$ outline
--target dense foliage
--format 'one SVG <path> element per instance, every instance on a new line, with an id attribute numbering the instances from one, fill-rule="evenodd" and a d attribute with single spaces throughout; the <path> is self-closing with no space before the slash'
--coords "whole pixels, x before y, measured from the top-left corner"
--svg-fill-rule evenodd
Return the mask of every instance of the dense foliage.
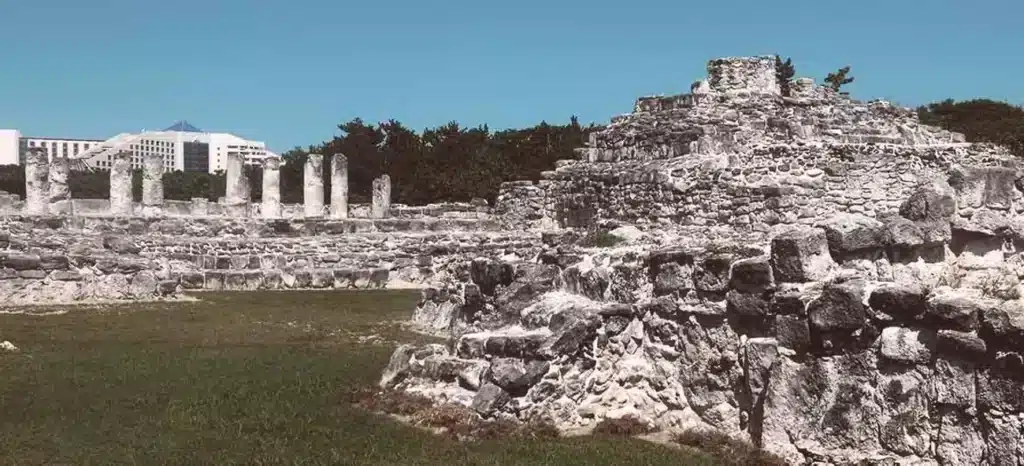
<path id="1" fill-rule="evenodd" d="M 1024 107 L 988 99 L 975 99 L 957 102 L 951 99 L 932 103 L 918 108 L 918 114 L 922 123 L 939 126 L 949 130 L 963 133 L 969 142 L 990 142 L 1006 146 L 1017 156 L 1024 157 Z"/>
<path id="2" fill-rule="evenodd" d="M 309 153 L 346 154 L 349 166 L 350 203 L 368 202 L 372 180 L 385 172 L 392 178 L 394 202 L 414 205 L 445 201 L 468 201 L 474 198 L 496 199 L 500 182 L 510 180 L 538 180 L 542 171 L 554 169 L 555 160 L 573 158 L 573 149 L 583 146 L 589 133 L 600 128 L 592 125 L 583 128 L 573 116 L 567 125 L 552 125 L 544 122 L 529 128 L 492 131 L 485 125 L 469 129 L 453 122 L 418 133 L 393 120 L 374 125 L 357 118 L 338 126 L 340 134 L 330 140 L 304 148 L 293 149 L 282 155 L 286 162 L 281 169 L 282 200 L 287 203 L 301 203 L 303 195 L 303 167 Z M 999 101 L 978 99 L 957 102 L 950 99 L 922 106 L 917 109 L 922 122 L 962 133 L 972 142 L 992 142 L 1005 145 L 1017 155 L 1024 157 L 1024 108 Z M 225 192 L 225 173 L 171 172 L 164 176 L 165 198 L 180 200 L 203 197 L 214 201 Z M 109 191 L 109 174 L 101 169 L 93 172 L 73 172 L 70 182 L 75 198 L 107 198 Z M 23 166 L 0 166 L 0 189 L 24 196 L 25 180 Z M 261 169 L 249 167 L 253 201 L 261 199 Z M 792 76 L 792 61 L 780 57 L 777 63 L 779 75 Z M 837 73 L 829 83 L 842 85 L 852 79 L 841 71 Z M 136 172 L 133 182 L 136 200 L 141 198 L 141 173 Z M 329 163 L 324 163 L 325 196 L 329 199 L 330 187 Z"/>

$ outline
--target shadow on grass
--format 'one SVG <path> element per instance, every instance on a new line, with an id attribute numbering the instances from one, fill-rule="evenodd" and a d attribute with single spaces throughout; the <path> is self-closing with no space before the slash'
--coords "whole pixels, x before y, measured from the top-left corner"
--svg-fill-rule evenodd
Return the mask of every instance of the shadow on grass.
<path id="1" fill-rule="evenodd" d="M 715 464 L 705 456 L 687 456 L 673 449 L 636 440 L 577 438 L 547 440 L 526 438 L 459 442 L 390 420 L 343 402 L 343 393 L 374 385 L 397 342 L 431 340 L 405 331 L 396 322 L 407 319 L 419 298 L 415 291 L 201 293 L 199 302 L 139 304 L 73 308 L 61 315 L 0 315 L 0 339 L 12 340 L 22 351 L 0 355 L 4 383 L 0 387 L 0 464 L 341 464 L 348 465 L 651 464 Z M 421 422 L 443 422 L 440 413 Z"/>

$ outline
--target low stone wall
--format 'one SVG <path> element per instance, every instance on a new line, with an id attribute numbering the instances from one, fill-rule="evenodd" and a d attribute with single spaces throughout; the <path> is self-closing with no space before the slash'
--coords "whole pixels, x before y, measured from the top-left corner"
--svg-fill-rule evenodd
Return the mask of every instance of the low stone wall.
<path id="1" fill-rule="evenodd" d="M 146 258 L 125 256 L 107 248 L 88 249 L 69 244 L 27 240 L 4 234 L 0 236 L 0 306 L 62 304 L 84 302 L 166 299 L 179 296 L 180 288 L 168 269 L 157 261 Z"/>
<path id="2" fill-rule="evenodd" d="M 480 255 L 497 257 L 515 252 L 526 255 L 538 253 L 537 236 L 523 231 L 501 232 L 495 222 L 470 219 L 379 219 L 265 221 L 252 219 L 202 218 L 23 217 L 0 217 L 0 230 L 6 231 L 8 239 L 0 249 L 16 255 L 7 271 L 1 263 L 0 271 L 8 279 L 16 279 L 0 294 L 21 303 L 77 302 L 93 299 L 144 299 L 150 295 L 122 284 L 94 292 L 120 273 L 130 285 L 136 272 L 146 275 L 138 280 L 148 280 L 151 271 L 163 294 L 172 295 L 187 290 L 325 289 L 372 288 L 416 286 L 432 279 L 452 261 Z M 43 280 L 50 289 L 27 287 L 29 280 Z M 48 265 L 38 257 L 51 258 L 60 268 Z M 49 285 L 58 282 L 74 282 L 80 285 Z"/>

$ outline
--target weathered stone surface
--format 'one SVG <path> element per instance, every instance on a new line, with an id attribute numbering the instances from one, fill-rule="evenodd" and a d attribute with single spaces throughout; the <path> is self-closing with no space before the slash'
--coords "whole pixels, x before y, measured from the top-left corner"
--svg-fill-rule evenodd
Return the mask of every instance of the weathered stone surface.
<path id="1" fill-rule="evenodd" d="M 111 215 L 120 216 L 131 216 L 133 213 L 131 153 L 126 151 L 119 151 L 111 156 L 110 177 L 110 191 L 109 198 Z"/>
<path id="2" fill-rule="evenodd" d="M 808 309 L 809 320 L 812 328 L 818 331 L 824 332 L 840 330 L 857 330 L 865 324 L 866 316 L 866 310 L 863 301 L 863 283 L 858 281 L 826 284 L 823 288 L 820 296 L 809 304 Z"/>
<path id="3" fill-rule="evenodd" d="M 339 153 L 332 155 L 331 162 L 331 193 L 330 212 L 332 218 L 348 218 L 348 193 L 349 189 L 348 176 L 348 162 L 347 158 L 344 154 Z"/>
<path id="4" fill-rule="evenodd" d="M 873 218 L 858 214 L 842 214 L 832 217 L 822 223 L 832 257 L 837 260 L 842 260 L 864 256 L 880 255 L 885 250 L 886 231 L 883 223 Z"/>
<path id="5" fill-rule="evenodd" d="M 268 156 L 262 160 L 263 172 L 262 177 L 261 212 L 263 218 L 272 219 L 276 219 L 281 217 L 280 173 L 281 157 L 277 156 Z"/>
<path id="6" fill-rule="evenodd" d="M 899 212 L 902 217 L 914 221 L 926 221 L 949 220 L 956 212 L 956 205 L 955 192 L 951 186 L 943 180 L 936 180 L 927 185 L 921 187 L 914 191 L 900 207 Z"/>
<path id="7" fill-rule="evenodd" d="M 803 282 L 821 279 L 825 277 L 834 263 L 829 252 L 828 242 L 824 231 L 816 228 L 805 227 L 788 229 L 771 240 L 771 259 L 774 270 L 775 279 L 784 282 Z"/>
<path id="8" fill-rule="evenodd" d="M 927 291 L 921 286 L 917 284 L 903 284 L 887 283 L 872 289 L 868 302 L 871 308 L 895 320 L 903 322 L 911 322 L 919 319 L 924 315 Z"/>
<path id="9" fill-rule="evenodd" d="M 47 199 L 48 195 L 49 165 L 45 150 L 31 148 L 26 152 L 25 173 L 26 184 L 25 205 L 25 213 L 29 215 L 41 215 L 47 213 L 48 209 L 48 204 Z"/>
<path id="10" fill-rule="evenodd" d="M 483 415 L 489 415 L 502 408 L 511 401 L 511 396 L 500 387 L 492 383 L 485 383 L 477 392 L 470 407 L 474 410 Z"/>
<path id="11" fill-rule="evenodd" d="M 71 200 L 71 192 L 68 184 L 71 171 L 70 163 L 66 156 L 55 157 L 50 161 L 49 176 L 49 193 L 48 200 L 50 213 L 54 215 L 68 215 L 73 214 Z"/>
<path id="12" fill-rule="evenodd" d="M 323 161 L 323 156 L 320 154 L 309 154 L 304 167 L 303 178 L 304 187 L 303 208 L 305 218 L 318 218 L 323 216 L 324 204 Z"/>
<path id="13" fill-rule="evenodd" d="M 497 385 L 513 396 L 522 396 L 546 374 L 549 367 L 549 362 L 537 360 L 526 362 L 519 359 L 498 358 L 492 361 L 490 368 L 490 379 Z"/>
<path id="14" fill-rule="evenodd" d="M 980 317 L 983 312 L 991 312 L 995 304 L 990 300 L 981 296 L 976 292 L 945 287 L 941 287 L 932 291 L 926 302 L 925 315 L 926 319 L 938 326 L 955 330 L 970 331 L 977 329 L 979 325 Z"/>
<path id="15" fill-rule="evenodd" d="M 391 180 L 388 174 L 384 174 L 374 180 L 372 184 L 372 196 L 371 217 L 379 219 L 389 217 L 391 206 Z"/>
<path id="16" fill-rule="evenodd" d="M 164 171 L 164 160 L 161 154 L 153 152 L 146 152 L 143 159 L 142 202 L 143 209 L 142 215 L 159 215 L 163 213 L 164 195 L 163 184 L 162 180 Z"/>
<path id="17" fill-rule="evenodd" d="M 922 364 L 929 363 L 935 351 L 936 341 L 935 332 L 927 330 L 911 329 L 900 327 L 889 327 L 882 330 L 880 341 L 880 352 L 883 357 L 890 360 L 905 363 Z"/>
<path id="18" fill-rule="evenodd" d="M 744 259 L 737 261 L 732 264 L 730 280 L 730 287 L 737 290 L 745 292 L 763 292 L 774 288 L 774 279 L 772 266 L 767 256 L 760 256 L 758 257 Z"/>
<path id="19" fill-rule="evenodd" d="M 226 178 L 225 207 L 229 216 L 240 217 L 248 216 L 249 210 L 250 194 L 251 190 L 250 181 L 245 171 L 245 156 L 239 152 L 229 152 L 226 156 Z"/>

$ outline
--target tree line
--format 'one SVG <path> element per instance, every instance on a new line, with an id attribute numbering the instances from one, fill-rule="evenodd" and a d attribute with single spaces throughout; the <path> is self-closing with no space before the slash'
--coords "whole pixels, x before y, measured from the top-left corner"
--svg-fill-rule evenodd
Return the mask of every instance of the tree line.
<path id="1" fill-rule="evenodd" d="M 541 123 L 527 128 L 493 131 L 486 125 L 466 128 L 455 121 L 417 133 L 394 119 L 378 124 L 369 124 L 358 118 L 337 126 L 341 133 L 329 140 L 303 148 L 295 148 L 284 153 L 280 176 L 282 203 L 301 203 L 303 198 L 303 171 L 309 154 L 324 155 L 323 171 L 325 198 L 330 196 L 330 156 L 336 153 L 344 154 L 348 161 L 350 203 L 370 202 L 372 180 L 386 173 L 391 177 L 393 202 L 413 205 L 450 201 L 469 201 L 477 197 L 494 202 L 501 182 L 509 180 L 539 180 L 542 171 L 554 169 L 555 160 L 573 158 L 573 149 L 583 146 L 589 134 L 601 128 L 595 125 L 582 126 L 574 115 L 566 124 Z M 214 201 L 225 194 L 226 176 L 222 171 L 212 173 L 175 171 L 164 174 L 164 199 L 181 200 L 204 198 Z M 103 169 L 86 172 L 72 172 L 69 183 L 74 198 L 107 198 L 109 191 L 109 171 Z M 0 166 L 0 190 L 24 196 L 25 178 L 23 166 Z M 262 198 L 262 171 L 260 167 L 247 166 L 254 202 Z M 133 175 L 133 190 L 136 200 L 141 200 L 141 170 Z"/>

